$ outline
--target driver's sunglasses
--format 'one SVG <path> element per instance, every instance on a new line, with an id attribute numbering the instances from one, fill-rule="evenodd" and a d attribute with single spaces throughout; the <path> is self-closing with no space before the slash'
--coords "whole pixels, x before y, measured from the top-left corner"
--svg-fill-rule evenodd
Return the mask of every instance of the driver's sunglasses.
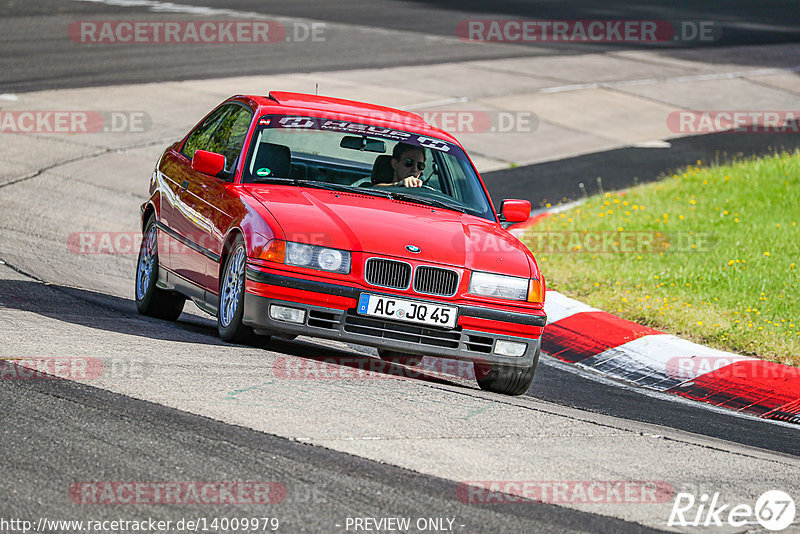
<path id="1" fill-rule="evenodd" d="M 417 161 L 411 158 L 406 158 L 404 162 L 405 167 L 412 168 L 416 162 L 417 170 L 422 171 L 425 169 L 425 162 Z"/>

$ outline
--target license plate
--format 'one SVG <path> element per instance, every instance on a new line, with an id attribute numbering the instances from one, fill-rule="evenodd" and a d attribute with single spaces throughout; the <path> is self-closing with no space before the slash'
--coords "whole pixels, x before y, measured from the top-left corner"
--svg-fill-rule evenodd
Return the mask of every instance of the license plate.
<path id="1" fill-rule="evenodd" d="M 448 328 L 454 328 L 456 325 L 458 312 L 457 307 L 440 305 L 425 302 L 415 301 L 362 293 L 359 300 L 358 313 L 365 315 Z"/>

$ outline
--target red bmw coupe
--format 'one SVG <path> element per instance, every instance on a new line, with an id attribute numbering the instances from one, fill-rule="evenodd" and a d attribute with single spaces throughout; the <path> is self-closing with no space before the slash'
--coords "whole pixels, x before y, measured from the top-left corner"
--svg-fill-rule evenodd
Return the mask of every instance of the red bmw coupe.
<path id="1" fill-rule="evenodd" d="M 333 339 L 376 347 L 382 358 L 413 365 L 426 355 L 474 362 L 480 388 L 513 395 L 525 393 L 534 378 L 546 316 L 544 312 L 545 281 L 531 252 L 501 226 L 501 222 L 520 222 L 530 217 L 529 201 L 505 200 L 498 216 L 482 181 L 460 144 L 447 133 L 431 126 L 416 114 L 342 99 L 274 91 L 268 96 L 235 96 L 222 103 L 160 157 L 150 183 L 150 197 L 142 206 L 143 238 L 137 264 L 135 300 L 140 313 L 175 321 L 187 298 L 217 318 L 219 335 L 228 342 L 246 342 L 257 336 L 309 336 Z"/>

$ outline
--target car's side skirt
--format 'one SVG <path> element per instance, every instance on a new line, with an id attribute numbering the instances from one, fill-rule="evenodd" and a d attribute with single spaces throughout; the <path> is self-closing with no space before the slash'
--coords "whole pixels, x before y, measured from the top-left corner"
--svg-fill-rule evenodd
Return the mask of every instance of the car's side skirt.
<path id="1" fill-rule="evenodd" d="M 188 239 L 159 221 L 156 225 L 158 229 L 164 232 L 177 241 L 216 262 L 220 264 L 221 256 L 208 249 Z"/>
<path id="2" fill-rule="evenodd" d="M 159 266 L 159 272 L 157 286 L 162 289 L 179 293 L 189 298 L 203 311 L 213 316 L 217 316 L 219 299 L 218 294 L 201 287 L 189 280 L 162 266 Z"/>

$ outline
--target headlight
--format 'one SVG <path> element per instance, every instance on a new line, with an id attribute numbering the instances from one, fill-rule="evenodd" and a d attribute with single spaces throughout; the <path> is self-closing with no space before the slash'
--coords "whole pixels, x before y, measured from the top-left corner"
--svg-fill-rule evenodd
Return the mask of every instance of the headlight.
<path id="1" fill-rule="evenodd" d="M 302 243 L 290 242 L 286 242 L 286 247 L 285 262 L 286 264 L 339 273 L 346 274 L 350 273 L 351 257 L 349 252 L 336 249 L 328 248 Z"/>
<path id="2" fill-rule="evenodd" d="M 289 242 L 286 248 L 286 257 L 285 262 L 288 264 L 302 266 L 307 266 L 312 263 L 314 253 L 312 246 L 306 244 Z"/>
<path id="3" fill-rule="evenodd" d="M 481 272 L 473 272 L 471 276 L 469 291 L 471 294 L 512 300 L 519 300 L 523 301 L 527 300 L 528 295 L 529 279 Z"/>

